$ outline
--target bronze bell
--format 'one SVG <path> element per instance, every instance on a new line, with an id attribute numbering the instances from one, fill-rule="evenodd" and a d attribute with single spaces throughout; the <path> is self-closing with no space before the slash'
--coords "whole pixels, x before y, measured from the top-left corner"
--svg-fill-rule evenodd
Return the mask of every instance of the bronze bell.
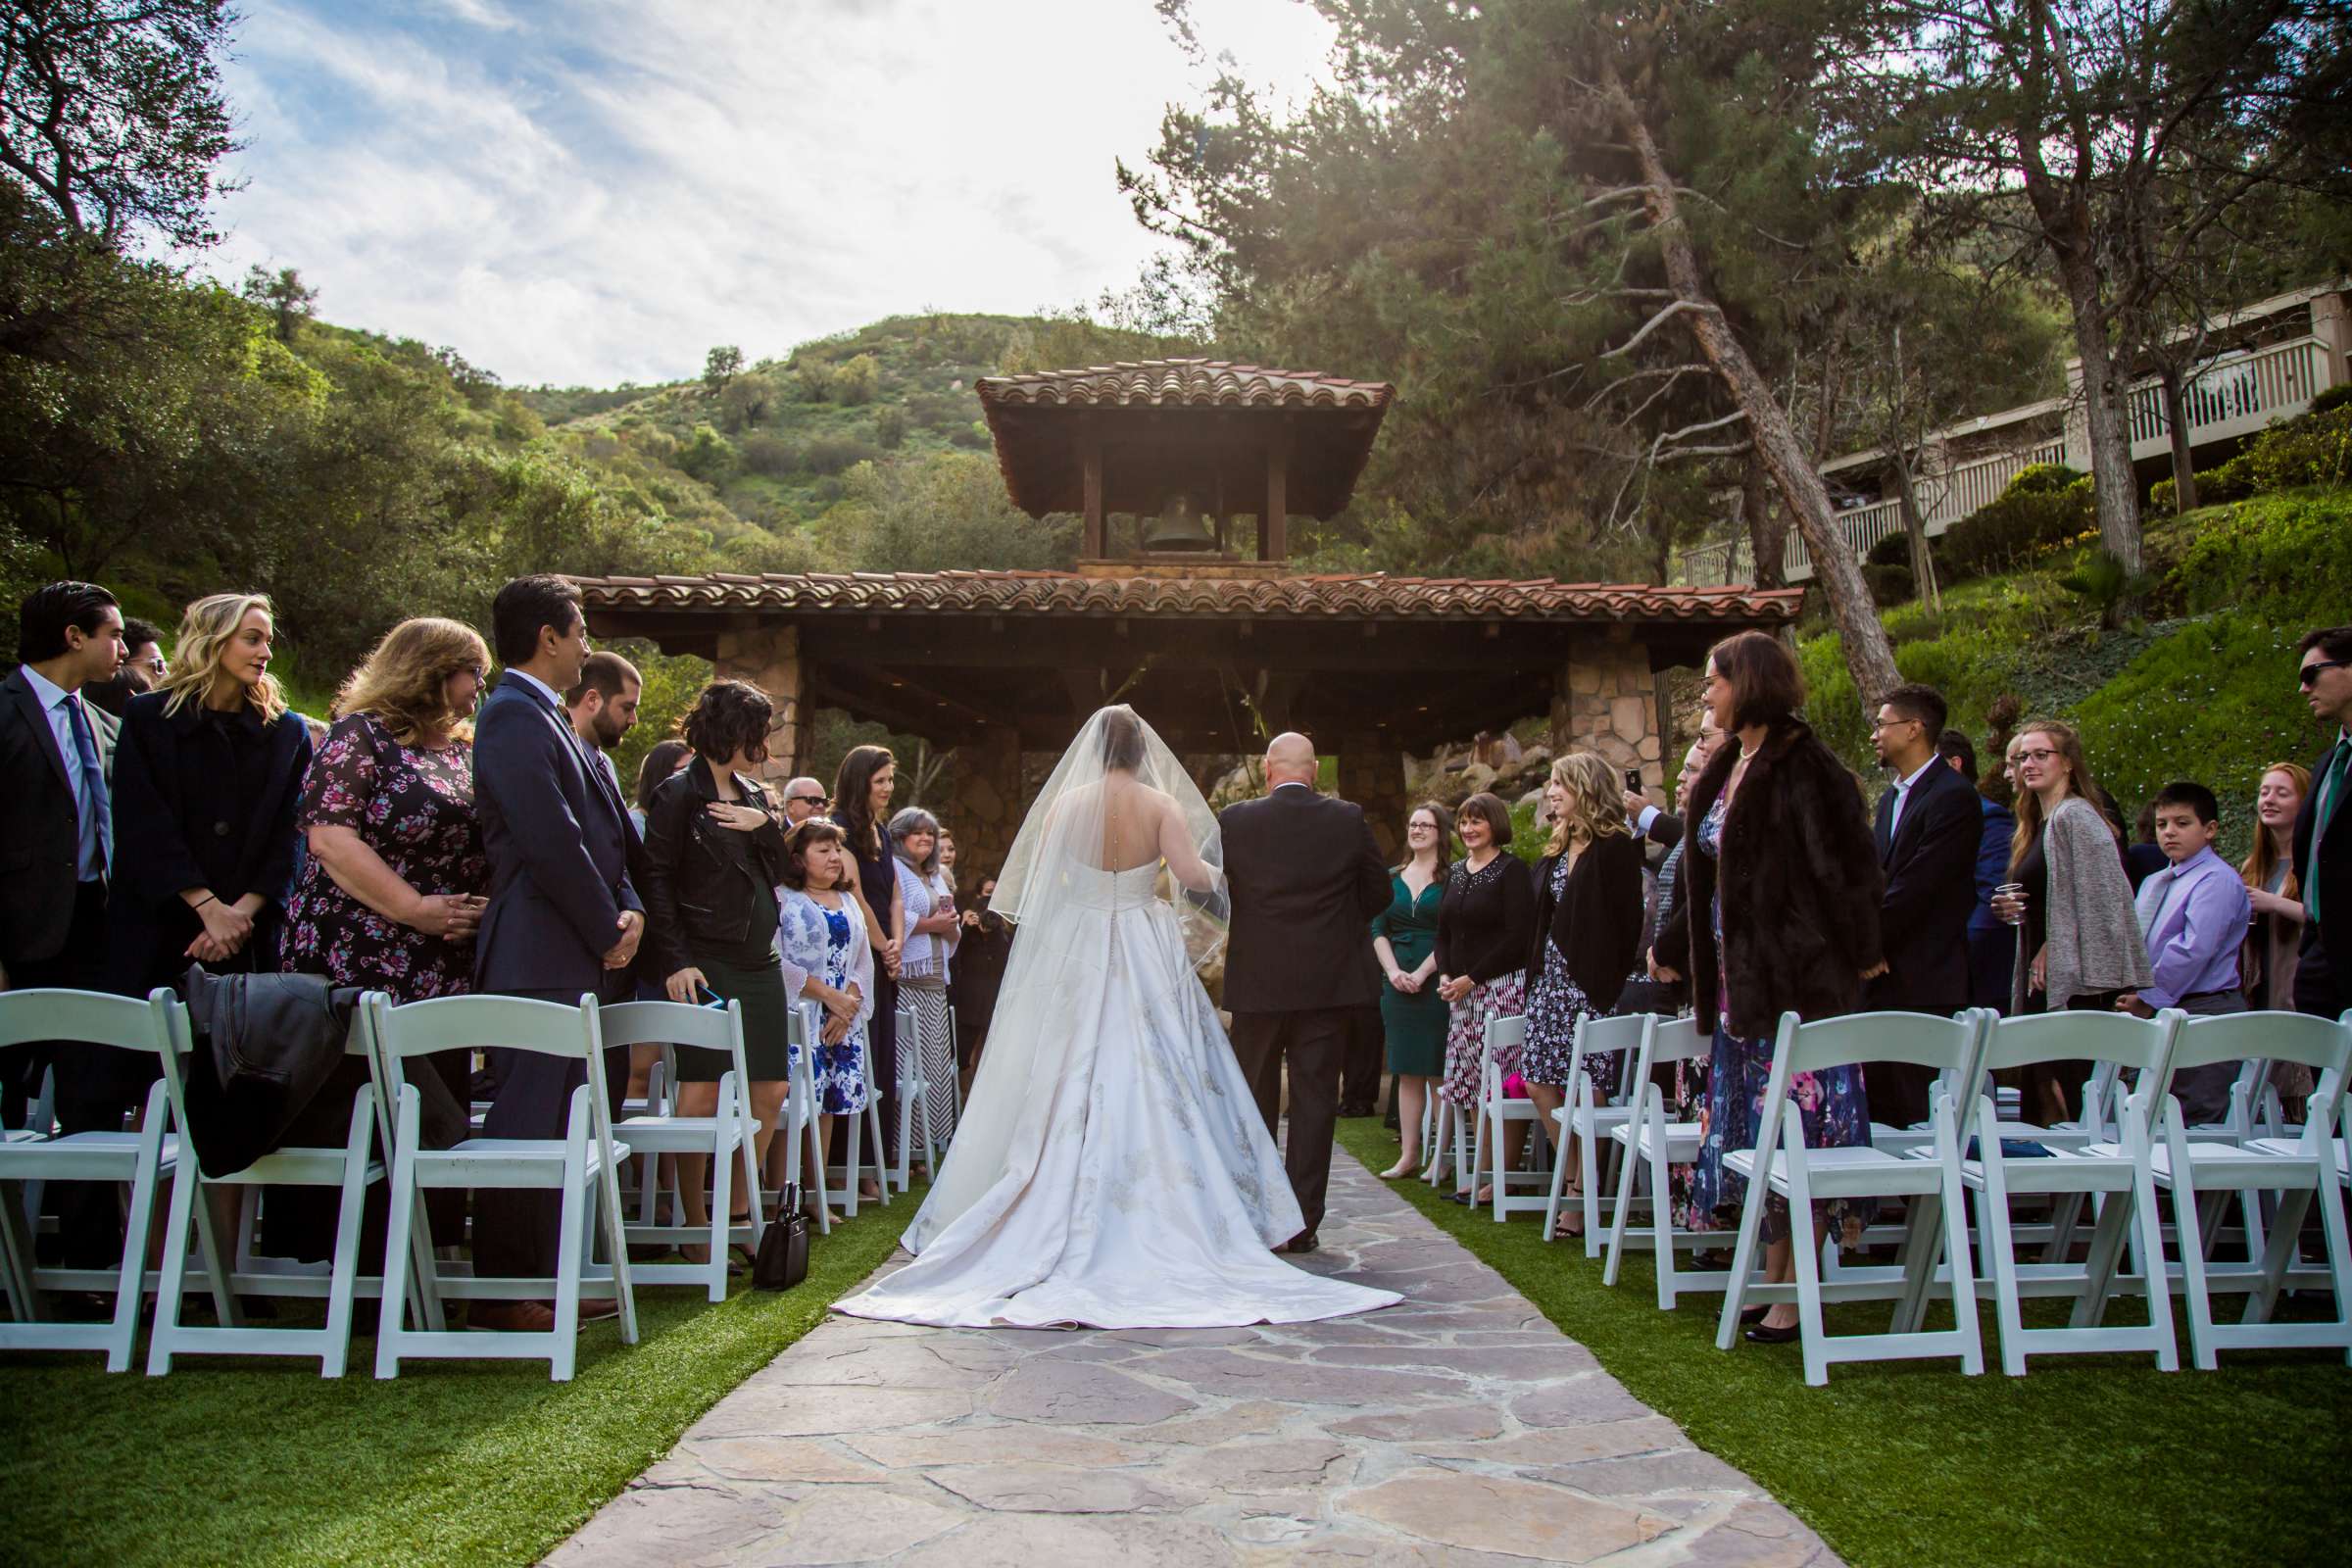
<path id="1" fill-rule="evenodd" d="M 1178 493 L 1169 497 L 1159 514 L 1148 524 L 1143 537 L 1143 548 L 1148 551 L 1188 552 L 1211 551 L 1216 546 L 1209 518 L 1192 504 L 1188 495 Z"/>

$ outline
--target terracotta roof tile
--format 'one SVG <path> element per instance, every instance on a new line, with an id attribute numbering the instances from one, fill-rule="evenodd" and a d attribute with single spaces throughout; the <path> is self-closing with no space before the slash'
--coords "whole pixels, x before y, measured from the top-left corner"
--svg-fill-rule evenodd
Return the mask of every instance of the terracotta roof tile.
<path id="1" fill-rule="evenodd" d="M 715 612 L 1022 613 L 1163 616 L 1213 615 L 1298 619 L 1326 617 L 1464 620 L 1542 618 L 1601 621 L 1718 621 L 1752 624 L 1793 621 L 1801 611 L 1803 589 L 1763 590 L 1745 586 L 1693 587 L 1363 575 L 1214 578 L 1106 577 L 1049 571 L 940 571 L 577 578 L 589 608 Z"/>
<path id="2" fill-rule="evenodd" d="M 974 383 L 984 407 L 1050 406 L 1121 407 L 1256 407 L 1377 409 L 1386 407 L 1395 390 L 1389 383 L 1352 380 L 1311 371 L 1298 371 L 1201 359 L 1171 359 L 983 378 Z"/>

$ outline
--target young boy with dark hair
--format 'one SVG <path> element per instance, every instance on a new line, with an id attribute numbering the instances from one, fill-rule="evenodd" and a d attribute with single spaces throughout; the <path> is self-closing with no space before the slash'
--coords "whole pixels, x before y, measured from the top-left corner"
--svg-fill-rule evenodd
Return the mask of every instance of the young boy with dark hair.
<path id="1" fill-rule="evenodd" d="M 2152 984 L 2118 1000 L 2118 1007 L 2147 1018 L 2163 1007 L 2178 1007 L 2191 1015 L 2207 1016 L 2246 1010 L 2239 985 L 2238 956 L 2252 911 L 2243 880 L 2211 849 L 2218 832 L 2218 802 L 2212 790 L 2192 781 L 2175 781 L 2159 792 L 2153 803 L 2156 840 L 2169 864 L 2144 882 L 2137 897 L 2137 916 L 2151 964 Z M 2219 1121 L 2227 1114 L 2229 1090 L 2238 1071 L 2235 1063 L 2224 1062 L 2177 1073 L 2172 1088 L 2189 1124 Z"/>

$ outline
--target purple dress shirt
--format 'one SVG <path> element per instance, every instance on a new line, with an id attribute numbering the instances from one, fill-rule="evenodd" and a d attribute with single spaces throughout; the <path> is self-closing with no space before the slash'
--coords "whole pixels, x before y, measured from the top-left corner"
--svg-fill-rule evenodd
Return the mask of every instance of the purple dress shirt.
<path id="1" fill-rule="evenodd" d="M 2139 991 L 2140 1000 L 2153 1009 L 2175 1005 L 2184 997 L 2237 988 L 2239 950 L 2252 911 L 2248 892 L 2238 874 L 2208 847 L 2185 861 L 2151 875 L 2142 885 L 2136 899 L 2137 916 L 2152 969 L 2152 983 Z"/>

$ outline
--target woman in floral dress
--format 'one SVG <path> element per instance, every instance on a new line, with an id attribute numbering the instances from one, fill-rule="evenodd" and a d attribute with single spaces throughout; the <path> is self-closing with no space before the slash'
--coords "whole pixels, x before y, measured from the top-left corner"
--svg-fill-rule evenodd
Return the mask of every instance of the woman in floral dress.
<path id="1" fill-rule="evenodd" d="M 1533 936 L 1534 882 L 1527 863 L 1508 852 L 1512 831 L 1507 809 L 1496 796 L 1483 792 L 1466 799 L 1457 812 L 1456 831 L 1466 855 L 1453 868 L 1440 906 L 1435 946 L 1439 995 L 1451 1006 L 1443 1096 L 1463 1112 L 1472 1114 L 1480 1099 L 1486 1026 L 1495 1018 L 1520 1015 L 1524 1008 L 1524 967 Z M 1517 1050 L 1500 1053 L 1496 1064 L 1506 1077 L 1519 1068 Z M 1514 1141 L 1524 1140 L 1524 1123 L 1511 1124 Z M 1497 1168 L 1506 1168 L 1515 1150 L 1506 1150 Z M 1456 1193 L 1457 1200 L 1468 1197 L 1466 1188 Z"/>
<path id="2" fill-rule="evenodd" d="M 780 901 L 780 951 L 787 993 L 819 1002 L 825 1016 L 810 1067 L 817 1108 L 816 1157 L 830 1147 L 833 1117 L 862 1113 L 872 1092 L 863 1064 L 867 1023 L 874 1005 L 873 956 L 856 896 L 850 891 L 855 874 L 840 828 L 829 820 L 811 817 L 793 828 L 786 838 L 785 888 Z"/>

